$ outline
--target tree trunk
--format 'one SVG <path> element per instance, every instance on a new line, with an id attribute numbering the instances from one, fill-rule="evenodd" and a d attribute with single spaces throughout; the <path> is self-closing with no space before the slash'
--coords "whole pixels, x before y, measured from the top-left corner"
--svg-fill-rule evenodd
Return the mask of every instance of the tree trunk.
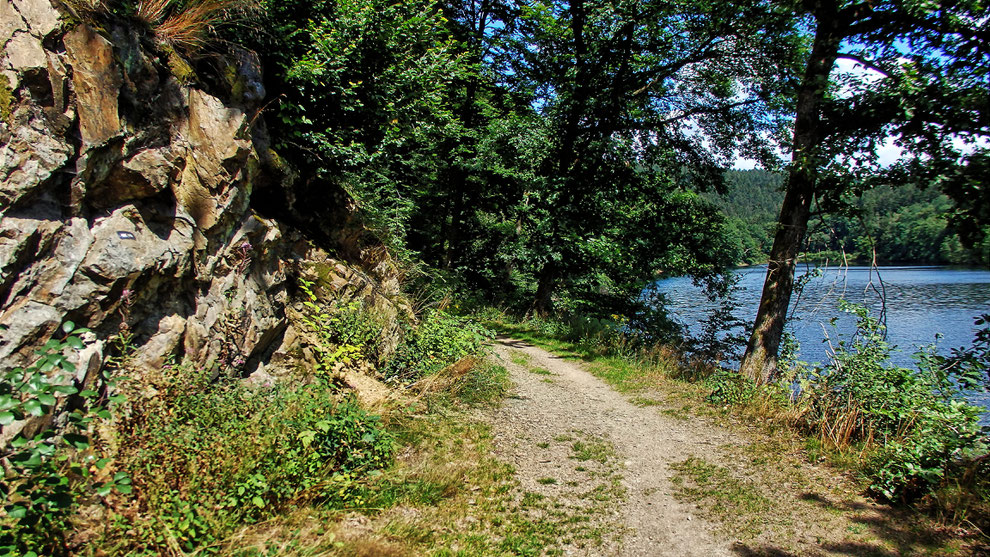
<path id="1" fill-rule="evenodd" d="M 551 262 L 545 264 L 538 277 L 538 285 L 532 309 L 533 313 L 539 316 L 544 316 L 548 315 L 552 307 L 552 296 L 556 285 L 557 277 L 555 262 Z"/>
<path id="2" fill-rule="evenodd" d="M 834 3 L 824 3 L 815 14 L 818 23 L 811 54 L 798 93 L 792 150 L 793 154 L 784 198 L 768 263 L 768 268 L 760 304 L 746 352 L 740 365 L 740 373 L 761 384 L 776 379 L 778 352 L 792 292 L 797 256 L 803 241 L 816 191 L 819 170 L 824 162 L 819 151 L 823 133 L 820 110 L 829 82 L 829 75 L 835 62 L 842 37 L 843 24 L 838 21 Z"/>
<path id="3" fill-rule="evenodd" d="M 792 171 L 789 176 L 787 189 L 783 203 L 768 263 L 768 268 L 761 299 L 752 334 L 749 340 L 746 352 L 740 366 L 740 372 L 758 383 L 770 382 L 775 378 L 777 370 L 777 357 L 793 287 L 796 259 L 806 231 L 814 195 L 815 173 Z"/>
<path id="4" fill-rule="evenodd" d="M 464 208 L 465 186 L 467 181 L 461 168 L 457 168 L 453 170 L 456 178 L 451 182 L 456 185 L 453 189 L 449 223 L 446 227 L 444 235 L 444 245 L 443 268 L 448 271 L 453 268 L 455 260 L 459 254 L 459 244 Z"/>
<path id="5" fill-rule="evenodd" d="M 573 204 L 578 186 L 575 182 L 575 166 L 579 152 L 579 140 L 582 133 L 581 122 L 585 115 L 591 93 L 587 62 L 588 53 L 584 37 L 586 18 L 584 0 L 571 0 L 569 7 L 571 18 L 570 25 L 573 36 L 575 77 L 566 116 L 558 132 L 559 142 L 553 155 L 545 158 L 541 165 L 541 175 L 556 178 L 561 195 L 556 203 Z M 566 242 L 562 240 L 560 233 L 562 215 L 554 210 L 546 248 L 550 251 L 559 250 L 560 260 L 549 260 L 537 274 L 538 284 L 531 311 L 539 315 L 547 315 L 551 309 L 553 294 L 559 277 L 570 261 Z"/>

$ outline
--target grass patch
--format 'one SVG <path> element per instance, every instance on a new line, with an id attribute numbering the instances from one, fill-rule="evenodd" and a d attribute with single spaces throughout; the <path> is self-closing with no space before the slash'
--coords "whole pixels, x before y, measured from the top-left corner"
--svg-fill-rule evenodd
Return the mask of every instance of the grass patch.
<path id="1" fill-rule="evenodd" d="M 587 461 L 591 460 L 604 464 L 610 459 L 615 457 L 614 449 L 609 445 L 603 442 L 602 441 L 576 441 L 572 446 L 572 454 L 570 458 L 580 461 Z"/>
<path id="2" fill-rule="evenodd" d="M 527 369 L 531 373 L 538 375 L 548 376 L 552 376 L 557 375 L 544 368 L 540 367 L 531 367 Z"/>
<path id="3" fill-rule="evenodd" d="M 513 351 L 510 357 L 510 361 L 515 364 L 522 367 L 528 367 L 531 359 L 530 355 L 524 352 L 520 351 Z"/>
<path id="4" fill-rule="evenodd" d="M 639 407 L 648 407 L 659 406 L 663 405 L 663 402 L 655 399 L 643 396 L 637 396 L 630 399 L 630 402 Z"/>
<path id="5" fill-rule="evenodd" d="M 483 362 L 476 365 L 469 373 L 465 374 L 463 380 L 453 386 L 452 390 L 458 401 L 470 405 L 488 405 L 497 403 L 505 398 L 511 386 L 511 382 L 508 371 L 505 367 L 488 362 Z"/>
<path id="6" fill-rule="evenodd" d="M 661 410 L 660 413 L 666 416 L 676 419 L 680 421 L 689 421 L 691 418 L 690 407 L 684 407 L 679 409 L 670 409 L 670 408 Z"/>
<path id="7" fill-rule="evenodd" d="M 679 497 L 703 505 L 709 513 L 717 517 L 725 524 L 729 525 L 734 534 L 742 534 L 751 537 L 761 534 L 764 516 L 772 507 L 770 500 L 763 496 L 759 490 L 732 475 L 728 469 L 712 464 L 700 458 L 693 457 L 670 466 L 678 473 L 672 479 Z"/>

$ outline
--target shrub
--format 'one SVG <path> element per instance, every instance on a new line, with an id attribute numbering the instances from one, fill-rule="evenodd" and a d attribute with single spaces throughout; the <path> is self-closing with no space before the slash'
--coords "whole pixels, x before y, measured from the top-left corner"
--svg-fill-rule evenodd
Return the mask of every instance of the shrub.
<path id="1" fill-rule="evenodd" d="M 383 368 L 382 374 L 385 379 L 392 382 L 411 383 L 423 377 L 437 372 L 467 356 L 479 353 L 484 342 L 492 336 L 491 332 L 472 320 L 453 316 L 440 309 L 435 309 L 426 313 L 417 327 L 407 326 L 404 332 L 403 340 L 390 360 Z"/>
<path id="2" fill-rule="evenodd" d="M 890 365 L 889 358 L 891 349 L 884 339 L 884 326 L 863 307 L 844 303 L 840 307 L 858 316 L 858 329 L 851 342 L 840 342 L 828 367 L 815 369 L 804 385 L 803 395 L 809 404 L 808 420 L 823 439 L 841 448 L 857 441 L 876 448 L 865 469 L 874 490 L 890 499 L 908 498 L 928 491 L 940 484 L 958 463 L 986 452 L 986 443 L 979 425 L 980 409 L 965 402 L 958 382 L 931 349 L 917 353 L 918 368 L 912 369 Z"/>
<path id="3" fill-rule="evenodd" d="M 705 384 L 711 391 L 707 399 L 714 404 L 725 405 L 743 404 L 753 399 L 760 389 L 752 380 L 735 371 L 721 368 L 704 380 Z"/>
<path id="4" fill-rule="evenodd" d="M 129 414 L 118 423 L 118 434 L 122 442 L 118 458 L 132 475 L 137 495 L 136 508 L 140 513 L 112 535 L 132 550 L 152 553 L 178 547 L 187 552 L 205 547 L 229 534 L 242 525 L 271 517 L 294 505 L 312 501 L 339 507 L 362 504 L 359 486 L 371 472 L 389 465 L 393 439 L 382 427 L 378 417 L 364 411 L 327 382 L 317 381 L 294 388 L 281 384 L 273 387 L 250 386 L 229 379 L 213 383 L 210 371 L 170 365 L 157 377 L 145 377 L 140 386 L 133 383 L 125 386 L 134 392 Z M 124 532 L 127 528 L 137 532 L 136 536 Z"/>
<path id="5" fill-rule="evenodd" d="M 108 399 L 93 389 L 81 390 L 75 381 L 75 368 L 66 353 L 83 348 L 80 336 L 87 329 L 75 329 L 73 322 L 65 322 L 62 330 L 68 335 L 62 340 L 53 339 L 36 351 L 37 359 L 25 368 L 15 368 L 6 373 L 0 386 L 0 426 L 9 427 L 19 420 L 29 420 L 22 430 L 12 438 L 0 457 L 4 471 L 0 492 L 3 512 L 0 516 L 0 555 L 51 555 L 64 553 L 66 549 L 65 533 L 69 528 L 69 517 L 85 497 L 101 501 L 115 489 L 122 493 L 130 493 L 130 478 L 124 473 L 110 474 L 109 459 L 98 458 L 93 449 L 92 432 L 97 423 L 111 418 L 108 403 L 120 401 L 117 395 Z M 53 418 L 57 412 L 65 414 L 66 424 L 60 431 L 44 423 L 39 426 L 30 422 L 47 416 Z"/>
<path id="6" fill-rule="evenodd" d="M 315 373 L 325 376 L 361 360 L 373 362 L 377 359 L 376 352 L 377 344 L 383 326 L 368 313 L 360 301 L 354 300 L 347 303 L 338 303 L 327 305 L 321 305 L 313 289 L 315 283 L 301 279 L 300 286 L 306 298 L 303 303 L 305 308 L 304 321 L 317 338 L 317 360 Z"/>

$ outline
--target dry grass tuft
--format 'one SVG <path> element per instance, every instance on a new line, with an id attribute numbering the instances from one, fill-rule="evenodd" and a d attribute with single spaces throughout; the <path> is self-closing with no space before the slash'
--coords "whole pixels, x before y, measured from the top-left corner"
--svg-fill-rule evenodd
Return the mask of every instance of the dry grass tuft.
<path id="1" fill-rule="evenodd" d="M 211 30 L 220 24 L 229 22 L 259 10 L 260 6 L 257 0 L 193 0 L 187 3 L 181 4 L 176 0 L 141 0 L 137 7 L 137 17 L 151 26 L 157 39 L 161 42 L 175 48 L 191 52 L 200 49 L 208 43 Z M 77 0 L 81 1 L 97 1 L 95 0 Z"/>

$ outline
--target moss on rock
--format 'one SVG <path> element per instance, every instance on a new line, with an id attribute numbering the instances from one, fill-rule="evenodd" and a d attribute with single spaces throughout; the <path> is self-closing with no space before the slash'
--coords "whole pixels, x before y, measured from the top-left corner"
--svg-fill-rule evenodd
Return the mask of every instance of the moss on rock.
<path id="1" fill-rule="evenodd" d="M 10 124 L 12 123 L 11 117 L 12 118 L 14 98 L 13 92 L 9 80 L 7 76 L 0 74 L 0 119 Z"/>

